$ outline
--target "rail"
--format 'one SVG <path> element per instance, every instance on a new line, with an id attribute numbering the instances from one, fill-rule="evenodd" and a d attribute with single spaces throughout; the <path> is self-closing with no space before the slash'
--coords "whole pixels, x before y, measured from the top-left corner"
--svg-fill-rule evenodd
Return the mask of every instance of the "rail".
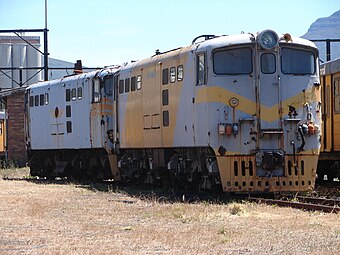
<path id="1" fill-rule="evenodd" d="M 331 213 L 339 213 L 340 211 L 340 200 L 334 199 L 329 199 L 310 197 L 306 197 L 298 196 L 293 200 L 270 199 L 262 198 L 251 197 L 248 199 L 252 202 L 262 203 L 272 205 L 276 205 L 285 207 L 289 207 L 313 211 L 321 211 Z"/>

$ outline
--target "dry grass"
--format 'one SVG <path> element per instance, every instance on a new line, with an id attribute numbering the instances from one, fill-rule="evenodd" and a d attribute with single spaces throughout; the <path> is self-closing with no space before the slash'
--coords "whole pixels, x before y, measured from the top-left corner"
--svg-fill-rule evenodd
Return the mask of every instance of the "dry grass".
<path id="1" fill-rule="evenodd" d="M 294 209 L 247 203 L 216 204 L 207 202 L 189 204 L 181 203 L 160 202 L 157 198 L 143 199 L 130 195 L 128 191 L 123 192 L 119 191 L 100 192 L 92 187 L 61 182 L 49 184 L 45 182 L 4 180 L 0 180 L 0 254 L 338 254 L 340 247 L 340 215 L 306 212 Z"/>

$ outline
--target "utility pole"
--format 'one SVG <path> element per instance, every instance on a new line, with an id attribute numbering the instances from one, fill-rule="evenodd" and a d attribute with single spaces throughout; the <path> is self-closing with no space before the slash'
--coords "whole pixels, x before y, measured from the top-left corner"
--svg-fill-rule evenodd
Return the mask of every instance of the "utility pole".
<path id="1" fill-rule="evenodd" d="M 47 0 L 45 0 L 45 21 L 44 36 L 44 80 L 47 81 L 48 81 L 48 47 L 48 37 L 47 20 Z"/>

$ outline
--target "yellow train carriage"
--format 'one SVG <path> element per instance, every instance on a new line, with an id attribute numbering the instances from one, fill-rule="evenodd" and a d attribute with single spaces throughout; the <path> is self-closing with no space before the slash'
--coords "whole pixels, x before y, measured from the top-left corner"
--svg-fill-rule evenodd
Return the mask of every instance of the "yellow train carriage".
<path id="1" fill-rule="evenodd" d="M 327 175 L 327 180 L 331 181 L 336 177 L 340 177 L 340 105 L 340 59 L 338 59 L 322 64 L 320 68 L 321 83 L 322 89 L 322 99 L 323 119 L 322 132 L 323 134 L 321 151 L 319 160 L 318 171 L 319 179 L 323 180 L 325 175 Z"/>

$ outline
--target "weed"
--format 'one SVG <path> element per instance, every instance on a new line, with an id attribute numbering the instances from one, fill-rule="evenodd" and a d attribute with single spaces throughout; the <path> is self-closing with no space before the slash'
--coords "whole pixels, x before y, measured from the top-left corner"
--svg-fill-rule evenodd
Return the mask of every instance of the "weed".
<path id="1" fill-rule="evenodd" d="M 243 206 L 239 204 L 233 204 L 229 209 L 230 214 L 233 215 L 238 215 L 244 212 Z"/>

